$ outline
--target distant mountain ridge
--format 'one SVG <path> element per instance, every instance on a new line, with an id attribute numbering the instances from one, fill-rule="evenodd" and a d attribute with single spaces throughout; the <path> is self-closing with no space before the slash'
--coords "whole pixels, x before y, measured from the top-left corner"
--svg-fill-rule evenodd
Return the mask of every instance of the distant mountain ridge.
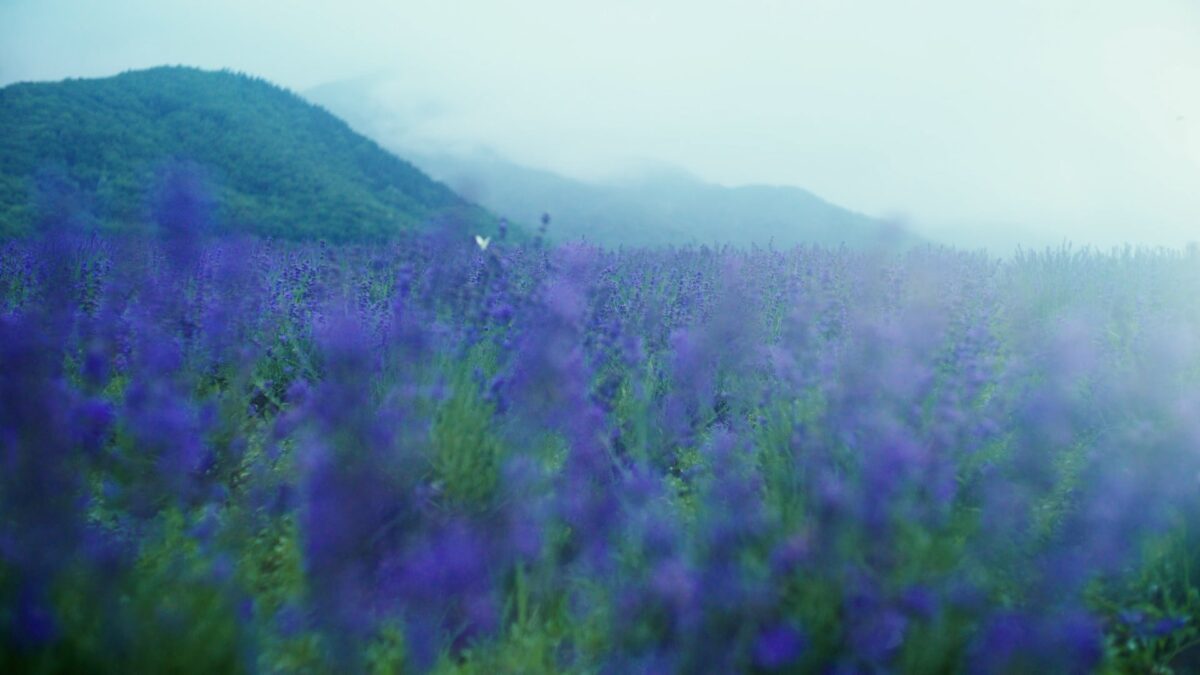
<path id="1" fill-rule="evenodd" d="M 185 67 L 159 67 L 98 79 L 75 79 L 52 83 L 18 83 L 0 90 L 0 234 L 22 234 L 34 228 L 34 189 L 37 175 L 49 171 L 64 175 L 102 227 L 116 229 L 145 226 L 147 191 L 162 163 L 182 159 L 199 165 L 211 180 L 221 229 L 288 238 L 379 239 L 418 229 L 437 218 L 453 218 L 480 233 L 495 231 L 496 218 L 351 128 L 328 111 L 261 79 L 227 71 L 206 71 Z"/>
<path id="2" fill-rule="evenodd" d="M 912 245 L 918 238 L 883 221 L 838 207 L 799 187 L 756 185 L 729 187 L 708 183 L 679 170 L 660 170 L 606 183 L 589 183 L 522 166 L 480 152 L 473 155 L 407 155 L 424 170 L 497 213 L 524 224 L 535 223 L 543 211 L 552 215 L 550 235 L 558 239 L 584 239 L 606 245 L 720 244 L 789 246 L 804 244 L 857 247 Z"/>
<path id="3" fill-rule="evenodd" d="M 729 187 L 708 183 L 675 167 L 664 167 L 620 181 L 588 182 L 517 164 L 489 151 L 452 152 L 422 152 L 388 140 L 402 124 L 402 114 L 389 117 L 387 108 L 371 95 L 380 78 L 370 77 L 329 83 L 305 92 L 305 97 L 329 108 L 361 132 L 403 154 L 425 171 L 491 211 L 528 227 L 535 226 L 543 212 L 552 216 L 548 235 L 554 239 L 584 239 L 604 245 L 664 245 L 725 243 L 788 246 L 802 244 L 860 247 L 906 247 L 923 240 L 891 223 L 842 208 L 798 187 L 755 185 Z"/>

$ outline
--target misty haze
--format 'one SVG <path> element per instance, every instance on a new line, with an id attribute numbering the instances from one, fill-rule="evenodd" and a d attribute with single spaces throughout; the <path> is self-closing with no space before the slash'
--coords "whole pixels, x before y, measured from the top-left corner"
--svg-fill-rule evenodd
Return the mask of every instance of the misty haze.
<path id="1" fill-rule="evenodd" d="M 1200 5 L 1190 2 L 716 0 L 709 2 L 210 2 L 0 0 L 0 673 L 1200 673 L 1200 220 Z"/>

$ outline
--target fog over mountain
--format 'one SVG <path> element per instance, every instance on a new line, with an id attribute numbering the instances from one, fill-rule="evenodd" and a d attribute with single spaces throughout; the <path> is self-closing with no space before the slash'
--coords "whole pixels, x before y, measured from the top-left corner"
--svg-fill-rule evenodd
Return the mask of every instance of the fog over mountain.
<path id="1" fill-rule="evenodd" d="M 898 225 L 838 207 L 803 189 L 791 186 L 754 185 L 727 187 L 705 181 L 683 169 L 665 163 L 643 162 L 606 177 L 586 180 L 519 164 L 490 149 L 457 147 L 425 149 L 419 144 L 406 145 L 401 130 L 406 121 L 402 114 L 379 105 L 373 95 L 374 77 L 326 84 L 305 92 L 306 97 L 329 110 L 468 198 L 517 223 L 535 228 L 544 214 L 552 216 L 548 236 L 560 240 L 581 239 L 607 245 L 749 244 L 785 246 L 811 244 L 893 248 L 921 241 Z"/>
<path id="2" fill-rule="evenodd" d="M 1073 242 L 1106 246 L 1123 242 L 1180 245 L 1194 238 L 1200 210 L 1200 4 L 1188 0 L 1075 2 L 1064 0 L 964 3 L 951 0 L 834 2 L 829 0 L 725 2 L 459 2 L 355 0 L 342 3 L 214 0 L 201 5 L 125 0 L 89 4 L 67 0 L 0 1 L 0 83 L 93 76 L 171 63 L 252 73 L 296 91 L 355 78 L 371 78 L 376 106 L 396 119 L 388 145 L 442 152 L 454 147 L 486 147 L 519 164 L 579 179 L 602 179 L 645 160 L 678 166 L 708 183 L 730 186 L 759 184 L 797 186 L 855 212 L 903 222 L 925 236 L 962 245 Z"/>

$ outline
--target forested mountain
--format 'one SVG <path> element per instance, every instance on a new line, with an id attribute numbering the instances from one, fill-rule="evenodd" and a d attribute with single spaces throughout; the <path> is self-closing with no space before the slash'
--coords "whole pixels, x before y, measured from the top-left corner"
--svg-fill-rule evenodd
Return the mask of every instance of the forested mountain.
<path id="1" fill-rule="evenodd" d="M 76 215 L 107 229 L 136 229 L 146 227 L 151 192 L 164 167 L 185 163 L 200 175 L 216 206 L 215 229 L 291 238 L 321 238 L 340 240 L 387 238 L 437 219 L 453 219 L 478 232 L 488 232 L 496 226 L 494 217 L 353 130 L 328 111 L 261 79 L 226 71 L 214 72 L 182 67 L 160 67 L 99 79 L 76 79 L 53 83 L 20 83 L 0 90 L 0 235 L 22 234 L 36 228 L 39 199 L 71 202 Z"/>

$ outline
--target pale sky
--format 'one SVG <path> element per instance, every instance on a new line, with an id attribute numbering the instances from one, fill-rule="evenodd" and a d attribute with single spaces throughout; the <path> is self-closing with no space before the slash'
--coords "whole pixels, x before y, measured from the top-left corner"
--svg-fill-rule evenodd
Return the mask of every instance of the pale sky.
<path id="1" fill-rule="evenodd" d="M 1037 244 L 1065 240 L 1103 246 L 1124 242 L 1177 245 L 1200 238 L 1200 0 L 717 0 L 497 1 L 267 0 L 0 0 L 0 82 L 99 76 L 166 63 L 234 69 L 256 74 L 300 92 L 329 81 L 373 76 L 375 104 L 395 111 L 397 140 L 430 148 L 485 146 L 520 162 L 581 177 L 602 177 L 641 161 L 669 162 L 715 182 L 799 185 L 846 207 L 874 215 L 903 217 L 915 229 L 961 243 L 1015 240 Z"/>

